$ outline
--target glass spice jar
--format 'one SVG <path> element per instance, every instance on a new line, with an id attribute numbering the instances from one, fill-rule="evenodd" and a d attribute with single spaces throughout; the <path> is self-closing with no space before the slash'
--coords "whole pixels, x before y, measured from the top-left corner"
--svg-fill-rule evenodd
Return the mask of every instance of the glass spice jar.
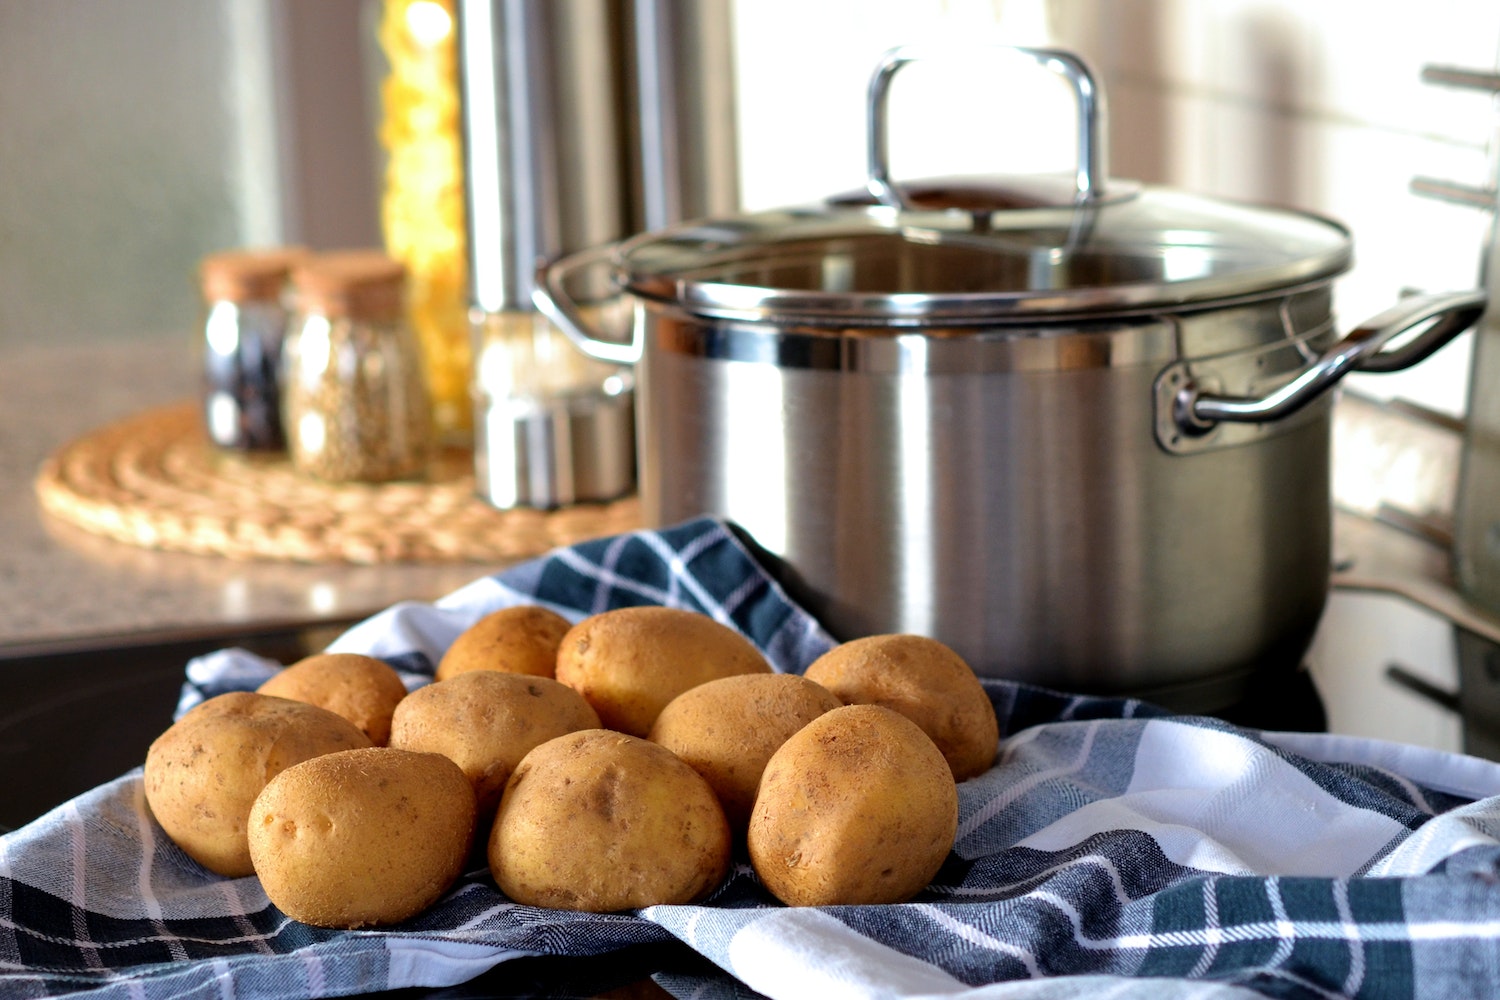
<path id="1" fill-rule="evenodd" d="M 282 347 L 290 319 L 285 294 L 292 265 L 306 254 L 302 248 L 288 248 L 229 250 L 205 256 L 199 263 L 199 284 L 204 305 L 202 413 L 208 437 L 218 447 L 236 450 L 278 451 L 286 447 L 281 415 L 279 382 Z"/>
<path id="2" fill-rule="evenodd" d="M 345 251 L 314 256 L 295 267 L 292 278 L 297 297 L 297 314 L 284 349 L 283 412 L 292 464 L 298 470 L 325 480 L 374 482 L 417 477 L 425 471 L 432 435 L 430 401 L 423 372 L 421 352 L 406 315 L 404 296 L 407 271 L 402 264 L 380 251 Z"/>

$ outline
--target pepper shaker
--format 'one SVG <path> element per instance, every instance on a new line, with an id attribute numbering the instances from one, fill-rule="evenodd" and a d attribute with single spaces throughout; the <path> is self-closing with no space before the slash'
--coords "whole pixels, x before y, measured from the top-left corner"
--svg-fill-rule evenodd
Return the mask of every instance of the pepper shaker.
<path id="1" fill-rule="evenodd" d="M 406 269 L 400 262 L 379 251 L 344 251 L 312 257 L 295 267 L 292 278 L 297 297 L 297 313 L 286 346 L 283 378 L 284 418 L 293 467 L 323 480 L 376 482 L 417 477 L 425 471 L 432 437 L 430 399 L 423 372 L 421 351 L 406 315 L 405 300 Z"/>
<path id="2" fill-rule="evenodd" d="M 208 255 L 199 264 L 199 281 L 204 304 L 203 339 L 203 418 L 209 438 L 218 447 L 236 450 L 279 451 L 286 446 L 281 416 L 279 381 L 281 352 L 290 317 L 286 301 L 286 289 L 292 265 L 306 253 L 297 247 L 258 250 L 230 250 Z"/>

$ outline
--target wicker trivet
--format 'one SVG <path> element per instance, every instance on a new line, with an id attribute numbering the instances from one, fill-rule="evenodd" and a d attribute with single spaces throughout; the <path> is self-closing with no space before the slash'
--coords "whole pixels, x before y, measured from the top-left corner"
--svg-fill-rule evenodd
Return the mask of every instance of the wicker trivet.
<path id="1" fill-rule="evenodd" d="M 293 470 L 285 458 L 222 453 L 207 441 L 195 403 L 157 408 L 100 429 L 65 446 L 43 464 L 35 484 L 42 507 L 51 514 L 95 534 L 144 547 L 242 558 L 369 564 L 395 562 L 499 562 L 526 558 L 592 537 L 631 530 L 639 525 L 639 507 L 634 497 L 605 504 L 574 506 L 553 511 L 497 510 L 476 497 L 468 453 L 446 455 L 434 462 L 426 481 L 379 484 L 333 484 L 311 479 Z"/>

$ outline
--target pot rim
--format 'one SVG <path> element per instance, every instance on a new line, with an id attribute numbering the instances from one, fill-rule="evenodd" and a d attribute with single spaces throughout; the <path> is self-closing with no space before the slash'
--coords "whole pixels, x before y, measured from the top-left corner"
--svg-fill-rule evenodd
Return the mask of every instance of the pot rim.
<path id="1" fill-rule="evenodd" d="M 722 219 L 699 220 L 635 236 L 615 246 L 610 256 L 615 288 L 706 317 L 737 320 L 826 322 L 908 328 L 972 321 L 1013 322 L 1198 310 L 1271 295 L 1336 277 L 1352 267 L 1352 238 L 1346 226 L 1314 213 L 1199 197 L 1165 188 L 1142 187 L 1123 198 L 1096 203 L 989 211 L 972 209 L 898 210 L 884 206 L 835 204 L 765 211 Z"/>

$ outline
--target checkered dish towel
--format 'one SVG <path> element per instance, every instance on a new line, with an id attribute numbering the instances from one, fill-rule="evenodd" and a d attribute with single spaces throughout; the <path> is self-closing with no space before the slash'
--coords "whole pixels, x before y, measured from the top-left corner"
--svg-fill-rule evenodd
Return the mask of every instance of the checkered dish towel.
<path id="1" fill-rule="evenodd" d="M 139 767 L 0 840 L 0 997 L 23 998 L 86 992 L 98 997 L 309 997 L 461 983 L 521 955 L 594 956 L 642 943 L 695 951 L 723 970 L 662 983 L 680 995 L 793 998 L 870 997 L 1464 997 L 1500 993 L 1500 766 L 1471 758 L 1363 739 L 1249 731 L 1205 718 L 1175 717 L 1135 701 L 1071 697 L 1002 681 L 986 681 L 1004 736 L 994 768 L 960 786 L 960 819 L 954 851 L 931 887 L 902 905 L 789 909 L 775 902 L 743 863 L 706 903 L 604 915 L 537 909 L 508 902 L 482 867 L 469 873 L 431 910 L 394 929 L 331 932 L 292 922 L 269 904 L 256 878 L 226 879 L 205 872 L 168 841 L 145 810 Z M 643 602 L 696 608 L 743 631 L 784 671 L 801 670 L 832 643 L 817 623 L 788 600 L 722 523 L 702 519 L 662 532 L 641 532 L 580 544 L 468 586 L 433 604 L 400 604 L 349 630 L 330 649 L 382 656 L 419 685 L 452 639 L 482 614 L 508 604 L 537 601 L 572 618 Z M 255 687 L 275 666 L 236 649 L 192 661 L 180 711 L 222 691 Z"/>

